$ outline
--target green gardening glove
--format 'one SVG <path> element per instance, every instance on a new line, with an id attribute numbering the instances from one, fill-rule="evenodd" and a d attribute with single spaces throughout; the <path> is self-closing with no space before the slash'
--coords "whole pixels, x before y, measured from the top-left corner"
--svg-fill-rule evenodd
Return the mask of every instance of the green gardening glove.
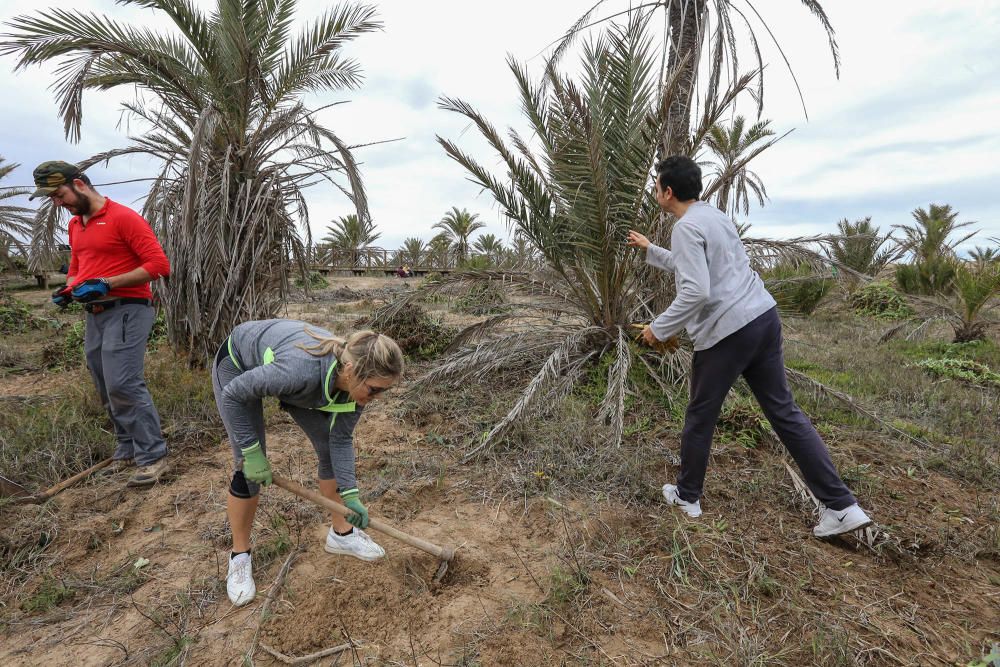
<path id="1" fill-rule="evenodd" d="M 359 489 L 354 488 L 339 492 L 345 506 L 355 513 L 346 517 L 347 521 L 354 526 L 361 529 L 367 528 L 369 521 L 369 515 L 367 510 L 363 504 L 359 501 Z"/>
<path id="2" fill-rule="evenodd" d="M 252 445 L 241 449 L 243 457 L 243 474 L 247 480 L 266 486 L 272 483 L 272 471 L 269 463 L 260 447 L 259 441 Z"/>

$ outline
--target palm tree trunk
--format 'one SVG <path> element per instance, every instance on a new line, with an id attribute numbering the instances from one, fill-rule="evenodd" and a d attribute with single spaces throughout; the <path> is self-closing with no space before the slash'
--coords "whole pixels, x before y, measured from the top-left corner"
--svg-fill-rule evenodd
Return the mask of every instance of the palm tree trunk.
<path id="1" fill-rule="evenodd" d="M 668 3 L 670 39 L 667 72 L 675 72 L 683 60 L 676 91 L 670 103 L 665 133 L 662 144 L 658 148 L 658 159 L 671 155 L 686 154 L 690 151 L 689 140 L 692 101 L 695 96 L 695 88 L 703 33 L 708 12 L 708 0 L 675 0 Z"/>

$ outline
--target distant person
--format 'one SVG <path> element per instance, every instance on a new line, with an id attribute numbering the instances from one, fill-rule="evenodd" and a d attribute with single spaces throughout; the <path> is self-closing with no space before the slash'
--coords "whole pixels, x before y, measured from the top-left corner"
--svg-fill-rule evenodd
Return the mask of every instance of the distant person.
<path id="1" fill-rule="evenodd" d="M 401 380 L 404 361 L 400 348 L 391 338 L 371 331 L 357 331 L 345 339 L 297 320 L 276 319 L 240 323 L 218 350 L 212 372 L 215 399 L 227 432 L 237 468 L 232 478 L 227 501 L 227 512 L 234 540 L 227 575 L 227 594 L 234 605 L 241 606 L 253 600 L 257 592 L 252 575 L 250 534 L 258 502 L 259 486 L 272 483 L 271 465 L 266 457 L 265 432 L 262 399 L 274 396 L 307 435 L 318 457 L 318 488 L 323 496 L 343 504 L 354 512 L 346 518 L 333 513 L 324 548 L 328 553 L 352 556 L 369 562 L 382 558 L 386 552 L 362 530 L 369 524 L 368 511 L 359 499 L 352 435 L 365 406 Z"/>
<path id="2" fill-rule="evenodd" d="M 641 332 L 645 342 L 666 341 L 685 328 L 694 344 L 689 400 L 681 438 L 681 463 L 676 485 L 664 484 L 663 497 L 692 517 L 698 516 L 713 434 L 724 399 L 737 378 L 742 374 L 785 448 L 791 453 L 810 490 L 825 507 L 813 532 L 819 538 L 855 531 L 871 522 L 837 472 L 826 447 L 810 421 L 797 406 L 788 387 L 783 359 L 781 325 L 775 302 L 750 263 L 732 220 L 717 208 L 698 199 L 702 189 L 701 170 L 692 159 L 674 155 L 658 164 L 654 192 L 660 207 L 677 218 L 671 234 L 671 251 L 654 245 L 641 233 L 630 230 L 628 245 L 646 250 L 646 261 L 652 266 L 675 274 L 677 295 L 669 307 Z"/>
<path id="3" fill-rule="evenodd" d="M 117 440 L 110 472 L 124 471 L 134 464 L 137 468 L 128 480 L 128 486 L 149 486 L 158 482 L 166 469 L 168 448 L 161 432 L 160 418 L 144 381 L 144 359 L 147 342 L 155 317 L 150 281 L 169 275 L 169 263 L 149 223 L 137 212 L 99 194 L 93 187 L 89 178 L 75 165 L 60 161 L 49 161 L 39 165 L 33 172 L 36 189 L 29 199 L 46 196 L 54 206 L 66 208 L 73 216 L 68 225 L 70 258 L 65 285 L 53 292 L 52 301 L 63 308 L 73 301 L 81 303 L 87 312 L 84 346 L 86 362 L 101 399 L 113 422 Z"/>
<path id="4" fill-rule="evenodd" d="M 408 265 L 404 265 L 403 268 L 403 276 L 404 278 L 408 278 L 413 276 L 413 272 L 412 271 Z"/>
<path id="5" fill-rule="evenodd" d="M 406 273 L 405 269 L 403 265 L 399 265 L 397 269 L 395 273 L 396 273 L 397 277 L 402 278 L 406 278 Z"/>

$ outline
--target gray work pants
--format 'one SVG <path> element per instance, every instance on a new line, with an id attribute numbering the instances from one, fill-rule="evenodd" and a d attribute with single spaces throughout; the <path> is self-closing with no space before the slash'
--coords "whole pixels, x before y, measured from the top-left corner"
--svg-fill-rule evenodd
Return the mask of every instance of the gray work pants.
<path id="1" fill-rule="evenodd" d="M 152 464 L 167 454 L 167 447 L 161 431 L 160 420 L 144 379 L 144 357 L 149 334 L 155 317 L 154 308 L 140 304 L 120 304 L 103 312 L 87 314 L 84 346 L 86 362 L 101 399 L 113 422 L 118 442 L 112 458 L 119 459 L 134 458 L 136 465 L 142 466 Z"/>

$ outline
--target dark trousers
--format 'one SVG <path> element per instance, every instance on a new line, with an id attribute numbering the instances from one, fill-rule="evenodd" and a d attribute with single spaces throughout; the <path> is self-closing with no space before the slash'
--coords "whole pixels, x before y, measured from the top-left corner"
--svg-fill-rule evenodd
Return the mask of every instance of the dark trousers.
<path id="1" fill-rule="evenodd" d="M 144 359 L 147 342 L 155 317 L 155 310 L 150 306 L 135 304 L 123 304 L 99 313 L 87 313 L 84 348 L 87 365 L 103 404 L 113 422 L 118 442 L 113 456 L 116 460 L 134 458 L 136 464 L 141 466 L 152 464 L 167 454 L 167 446 L 162 435 L 159 416 L 144 380 Z"/>
<path id="2" fill-rule="evenodd" d="M 822 440 L 810 421 L 795 403 L 787 383 L 783 358 L 781 322 L 775 307 L 708 349 L 695 352 L 692 364 L 690 394 L 681 441 L 681 464 L 677 484 L 680 497 L 689 502 L 696 502 L 702 494 L 713 434 L 724 399 L 738 377 L 743 376 L 774 430 L 799 467 L 805 482 L 818 500 L 831 509 L 841 510 L 855 503 L 855 498 L 840 477 Z"/>

